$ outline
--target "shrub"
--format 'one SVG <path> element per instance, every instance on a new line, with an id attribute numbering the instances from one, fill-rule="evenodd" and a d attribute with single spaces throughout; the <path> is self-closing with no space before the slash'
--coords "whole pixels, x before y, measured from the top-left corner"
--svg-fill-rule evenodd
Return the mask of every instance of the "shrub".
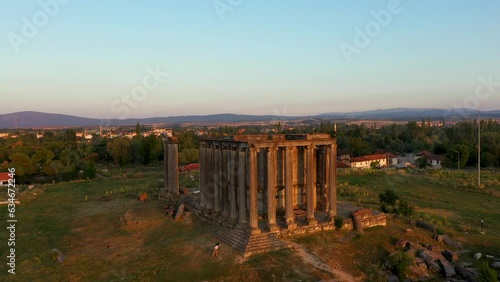
<path id="1" fill-rule="evenodd" d="M 414 206 L 403 200 L 400 200 L 399 203 L 397 210 L 398 212 L 399 213 L 405 216 L 411 217 L 413 215 L 414 211 Z"/>
<path id="2" fill-rule="evenodd" d="M 486 262 L 479 266 L 479 281 L 482 282 L 497 282 L 498 280 L 497 274 L 496 271 L 489 266 Z"/>
<path id="3" fill-rule="evenodd" d="M 384 271 L 384 267 L 380 264 L 375 264 L 371 263 L 365 268 L 366 274 L 366 281 L 377 282 L 385 282 L 387 281 L 386 276 Z"/>
<path id="4" fill-rule="evenodd" d="M 336 230 L 341 230 L 343 228 L 344 224 L 344 219 L 342 217 L 336 216 L 334 218 L 334 223 Z"/>
<path id="5" fill-rule="evenodd" d="M 399 215 L 409 216 L 409 217 L 413 215 L 414 211 L 414 206 L 402 199 L 400 199 L 398 195 L 391 189 L 386 189 L 384 192 L 379 194 L 379 200 L 381 204 L 380 207 L 383 212 L 388 213 L 393 213 Z"/>
<path id="6" fill-rule="evenodd" d="M 379 200 L 383 205 L 384 203 L 391 206 L 394 206 L 399 198 L 399 196 L 391 189 L 386 189 L 384 192 L 379 194 Z"/>
<path id="7" fill-rule="evenodd" d="M 397 275 L 400 280 L 406 279 L 409 267 L 410 266 L 412 262 L 412 258 L 407 254 L 400 251 L 390 256 L 390 261 L 391 261 L 394 268 L 393 270 L 395 275 Z"/>

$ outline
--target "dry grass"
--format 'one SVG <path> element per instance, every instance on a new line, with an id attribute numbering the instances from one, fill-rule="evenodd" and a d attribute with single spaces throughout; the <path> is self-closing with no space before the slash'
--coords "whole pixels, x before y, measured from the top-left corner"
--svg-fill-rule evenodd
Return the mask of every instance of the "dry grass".
<path id="1" fill-rule="evenodd" d="M 314 281 L 335 279 L 334 275 L 311 266 L 292 250 L 284 250 L 256 256 L 243 260 L 234 250 L 222 244 L 220 258 L 214 259 L 210 255 L 216 239 L 209 234 L 216 231 L 217 227 L 203 225 L 195 220 L 192 224 L 176 223 L 162 215 L 163 205 L 159 200 L 151 200 L 145 204 L 136 200 L 136 194 L 146 191 L 153 196 L 157 188 L 156 178 L 129 178 L 117 177 L 113 178 L 50 185 L 31 190 L 20 191 L 19 195 L 22 205 L 16 210 L 19 223 L 17 233 L 17 275 L 6 277 L 7 281 L 248 281 Z M 500 256 L 500 245 L 497 240 L 500 235 L 500 201 L 490 193 L 470 188 L 468 182 L 472 177 L 466 174 L 457 175 L 459 182 L 449 175 L 415 175 L 402 172 L 340 172 L 339 179 L 345 189 L 356 188 L 346 193 L 352 205 L 378 207 L 376 196 L 387 187 L 392 187 L 404 198 L 418 206 L 417 210 L 422 216 L 441 224 L 442 230 L 465 243 L 466 248 Z M 397 220 L 388 222 L 388 227 L 370 229 L 343 244 L 337 241 L 348 233 L 344 231 L 335 231 L 291 238 L 332 267 L 345 271 L 355 277 L 363 277 L 380 264 L 381 260 L 394 250 L 394 241 L 405 238 L 418 243 L 432 243 L 430 234 L 417 230 L 407 235 L 404 230 L 409 227 L 404 221 Z M 487 191 L 500 192 L 498 176 L 486 174 Z M 55 263 L 49 252 L 54 248 L 61 250 L 66 258 L 63 264 Z M 484 217 L 486 236 L 478 233 L 478 221 Z M 1 245 L 0 253 L 3 258 L 7 255 L 6 243 Z M 6 232 L 0 232 L 0 241 L 6 242 Z M 1 209 L 0 216 L 6 219 L 6 209 Z M 6 274 L 6 266 L 2 263 L 0 271 Z"/>

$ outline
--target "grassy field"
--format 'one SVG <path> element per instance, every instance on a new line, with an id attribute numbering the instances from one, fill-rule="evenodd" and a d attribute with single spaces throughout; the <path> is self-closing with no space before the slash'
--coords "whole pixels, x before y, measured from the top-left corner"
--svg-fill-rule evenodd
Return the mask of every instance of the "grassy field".
<path id="1" fill-rule="evenodd" d="M 6 277 L 6 281 L 262 281 L 313 281 L 333 279 L 334 275 L 310 266 L 294 250 L 284 250 L 256 256 L 244 260 L 230 248 L 223 245 L 220 258 L 211 258 L 211 248 L 217 240 L 209 234 L 219 227 L 203 225 L 196 220 L 191 224 L 174 222 L 163 215 L 164 203 L 155 199 L 143 204 L 137 200 L 138 195 L 145 191 L 154 199 L 161 184 L 158 180 L 162 175 L 157 171 L 146 173 L 130 170 L 126 179 L 121 172 L 100 179 L 41 186 L 34 189 L 21 188 L 17 195 L 21 202 L 16 211 L 17 222 L 16 237 L 16 275 L 8 275 L 5 262 L 0 265 L 0 277 Z M 417 205 L 418 217 L 436 225 L 442 231 L 465 243 L 466 248 L 500 257 L 500 203 L 499 199 L 500 181 L 498 174 L 485 173 L 484 178 L 485 187 L 480 191 L 472 186 L 473 175 L 469 173 L 438 172 L 418 174 L 395 171 L 347 171 L 339 173 L 339 198 L 357 205 L 377 208 L 378 204 L 377 195 L 389 186 L 405 199 Z M 357 277 L 369 279 L 372 272 L 376 272 L 381 259 L 394 249 L 393 243 L 405 234 L 401 231 L 410 227 L 402 220 L 391 220 L 387 228 L 373 228 L 345 243 L 340 243 L 339 239 L 347 235 L 346 231 L 325 232 L 320 234 L 296 237 L 292 239 L 329 264 L 346 271 Z M 425 232 L 416 230 L 409 239 L 420 242 L 430 242 L 433 238 Z M 7 231 L 1 231 L 0 236 L 2 257 L 6 260 L 7 252 Z M 56 248 L 65 255 L 64 263 L 55 262 L 51 250 Z M 0 217 L 4 223 L 7 217 L 7 206 L 0 206 Z M 484 235 L 479 234 L 479 219 L 484 219 Z"/>
<path id="2" fill-rule="evenodd" d="M 361 206 L 378 207 L 378 194 L 382 192 L 387 188 L 391 188 L 403 198 L 416 206 L 417 213 L 414 219 L 421 219 L 436 226 L 441 231 L 460 239 L 476 251 L 491 252 L 500 256 L 500 197 L 500 172 L 484 172 L 482 176 L 482 183 L 484 187 L 480 190 L 476 187 L 477 179 L 474 171 L 426 171 L 416 174 L 405 171 L 355 171 L 349 170 L 339 172 L 339 190 L 340 199 L 356 202 Z M 484 235 L 480 235 L 481 220 L 484 220 Z"/>

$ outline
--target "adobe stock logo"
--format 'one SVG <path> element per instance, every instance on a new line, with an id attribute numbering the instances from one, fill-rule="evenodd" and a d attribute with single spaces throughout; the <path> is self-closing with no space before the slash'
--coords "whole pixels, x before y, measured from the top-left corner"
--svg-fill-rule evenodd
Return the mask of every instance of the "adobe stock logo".
<path id="1" fill-rule="evenodd" d="M 341 50 L 344 57 L 348 63 L 351 63 L 353 54 L 361 54 L 362 49 L 367 48 L 375 37 L 379 36 L 383 29 L 391 23 L 394 15 L 400 14 L 403 10 L 403 8 L 399 0 L 390 0 L 387 4 L 386 8 L 377 12 L 372 10 L 370 13 L 373 19 L 365 24 L 364 29 L 357 27 L 354 28 L 355 34 L 353 40 L 353 44 L 349 44 L 344 41 L 339 44 Z"/>
<path id="2" fill-rule="evenodd" d="M 493 80 L 493 74 L 489 74 L 487 77 L 481 76 L 478 78 L 478 82 L 474 90 L 474 93 L 465 97 L 462 103 L 454 104 L 453 109 L 447 111 L 444 115 L 445 118 L 453 113 L 457 113 L 464 118 L 468 118 L 471 114 L 470 110 L 479 110 L 480 105 L 481 101 L 484 101 L 488 99 L 494 94 L 495 94 L 498 88 L 500 88 L 500 82 Z M 468 109 L 469 111 L 464 110 Z"/>
<path id="3" fill-rule="evenodd" d="M 65 5 L 71 1 L 69 0 L 42 0 L 37 3 L 41 9 L 37 11 L 32 15 L 31 20 L 25 17 L 21 17 L 22 25 L 20 34 L 14 32 L 10 32 L 6 35 L 15 53 L 20 53 L 20 46 L 24 44 L 28 44 L 32 39 L 36 37 L 41 29 L 47 26 L 50 20 L 57 16 L 61 9 L 62 5 Z"/>
<path id="4" fill-rule="evenodd" d="M 147 65 L 145 69 L 147 74 L 142 78 L 142 84 L 136 86 L 132 88 L 129 94 L 122 94 L 120 98 L 116 98 L 111 104 L 111 109 L 113 113 L 121 114 L 119 118 L 122 119 L 126 119 L 129 115 L 132 109 L 137 108 L 139 104 L 147 99 L 149 93 L 159 87 L 162 82 L 169 76 L 169 73 L 161 71 L 159 66 L 157 65 L 155 69 L 153 69 Z M 111 124 L 100 124 L 109 126 Z"/>
<path id="5" fill-rule="evenodd" d="M 224 21 L 224 16 L 227 12 L 231 12 L 243 2 L 245 0 L 214 0 L 212 4 L 220 20 L 220 21 Z"/>

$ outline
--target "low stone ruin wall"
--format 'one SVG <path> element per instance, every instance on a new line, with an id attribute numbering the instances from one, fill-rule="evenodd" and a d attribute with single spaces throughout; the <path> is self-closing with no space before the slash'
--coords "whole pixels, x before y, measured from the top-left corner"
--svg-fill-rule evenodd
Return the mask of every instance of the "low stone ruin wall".
<path id="1" fill-rule="evenodd" d="M 379 214 L 377 215 L 373 215 L 364 219 L 361 219 L 361 223 L 364 229 L 365 228 L 369 228 L 377 226 L 386 226 L 386 214 Z"/>

